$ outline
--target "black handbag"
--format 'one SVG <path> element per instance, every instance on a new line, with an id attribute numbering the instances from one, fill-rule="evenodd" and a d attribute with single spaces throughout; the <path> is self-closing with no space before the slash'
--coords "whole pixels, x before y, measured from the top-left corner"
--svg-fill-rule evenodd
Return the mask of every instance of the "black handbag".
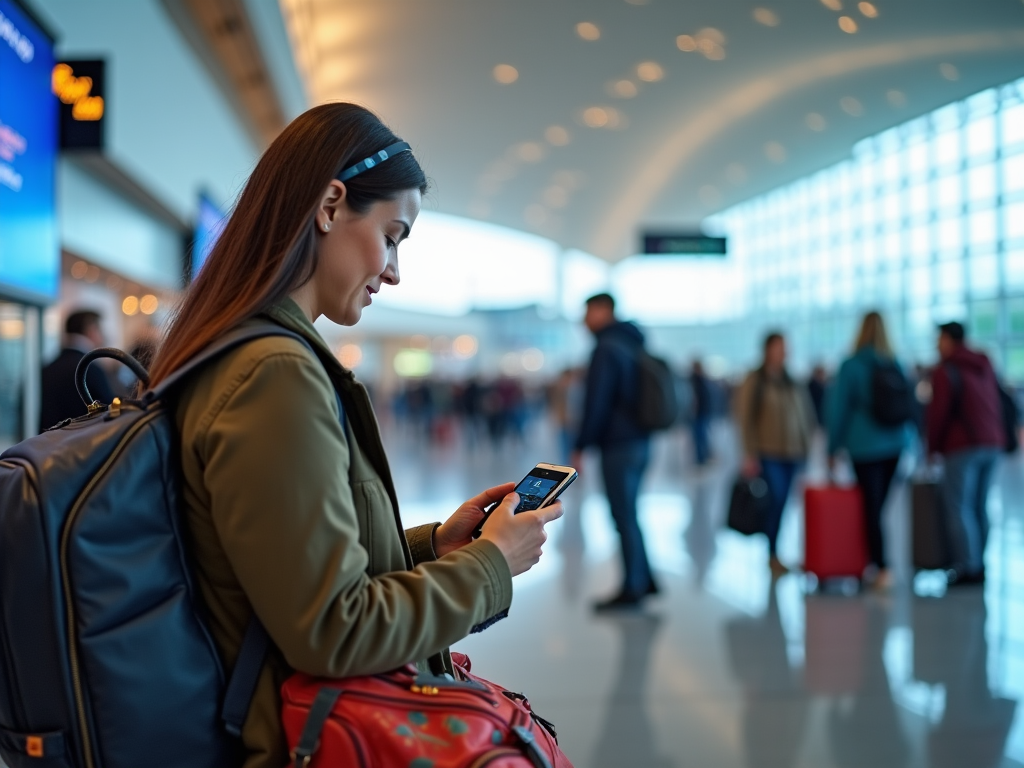
<path id="1" fill-rule="evenodd" d="M 739 477 L 733 485 L 727 517 L 727 527 L 747 536 L 765 532 L 765 521 L 771 502 L 767 482 L 761 477 Z"/>

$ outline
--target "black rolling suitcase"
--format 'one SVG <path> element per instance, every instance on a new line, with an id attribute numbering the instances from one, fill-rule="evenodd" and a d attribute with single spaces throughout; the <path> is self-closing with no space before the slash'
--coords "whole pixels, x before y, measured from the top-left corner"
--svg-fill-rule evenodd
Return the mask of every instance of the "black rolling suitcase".
<path id="1" fill-rule="evenodd" d="M 912 562 L 914 570 L 928 570 L 945 569 L 951 566 L 944 507 L 938 480 L 929 478 L 915 479 L 911 486 L 911 509 Z"/>

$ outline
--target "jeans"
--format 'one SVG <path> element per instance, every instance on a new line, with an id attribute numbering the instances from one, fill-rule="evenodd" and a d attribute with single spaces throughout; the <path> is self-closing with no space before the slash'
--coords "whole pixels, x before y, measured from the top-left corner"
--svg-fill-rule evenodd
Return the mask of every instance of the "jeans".
<path id="1" fill-rule="evenodd" d="M 768 487 L 771 503 L 765 521 L 765 532 L 768 539 L 770 556 L 776 556 L 776 544 L 782 518 L 795 476 L 800 466 L 800 462 L 761 457 L 760 462 L 762 470 L 762 475 Z"/>
<path id="2" fill-rule="evenodd" d="M 710 427 L 710 419 L 706 417 L 694 417 L 691 427 L 695 456 L 696 465 L 705 465 L 711 457 L 709 431 Z"/>
<path id="3" fill-rule="evenodd" d="M 641 480 L 649 460 L 649 441 L 645 440 L 625 441 L 602 446 L 601 461 L 603 478 L 612 516 L 620 536 L 624 573 L 622 592 L 632 596 L 644 596 L 652 584 L 652 575 L 637 515 L 637 502 Z"/>
<path id="4" fill-rule="evenodd" d="M 866 538 L 870 561 L 880 569 L 886 568 L 881 518 L 886 499 L 899 462 L 899 455 L 886 459 L 862 462 L 854 460 L 853 467 L 863 497 Z"/>
<path id="5" fill-rule="evenodd" d="M 956 569 L 967 574 L 976 574 L 984 571 L 984 556 L 988 535 L 987 496 L 996 464 L 1001 452 L 997 447 L 975 447 L 954 452 L 946 456 L 944 477 L 941 484 L 946 514 L 952 563 Z"/>

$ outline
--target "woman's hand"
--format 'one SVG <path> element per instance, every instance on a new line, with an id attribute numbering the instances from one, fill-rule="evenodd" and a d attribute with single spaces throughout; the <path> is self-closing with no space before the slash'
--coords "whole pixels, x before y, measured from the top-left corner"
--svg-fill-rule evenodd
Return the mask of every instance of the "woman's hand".
<path id="1" fill-rule="evenodd" d="M 492 513 L 483 527 L 481 539 L 490 541 L 497 546 L 505 557 L 513 577 L 525 572 L 539 561 L 542 554 L 542 547 L 547 537 L 545 530 L 546 524 L 562 516 L 563 512 L 562 503 L 557 502 L 542 508 L 513 514 L 521 499 L 517 493 L 509 493 L 502 502 Z"/>
<path id="2" fill-rule="evenodd" d="M 440 558 L 472 542 L 472 534 L 483 517 L 485 509 L 493 503 L 502 500 L 514 487 L 514 483 L 507 483 L 487 490 L 466 502 L 444 523 L 435 530 L 433 543 L 435 552 Z"/>

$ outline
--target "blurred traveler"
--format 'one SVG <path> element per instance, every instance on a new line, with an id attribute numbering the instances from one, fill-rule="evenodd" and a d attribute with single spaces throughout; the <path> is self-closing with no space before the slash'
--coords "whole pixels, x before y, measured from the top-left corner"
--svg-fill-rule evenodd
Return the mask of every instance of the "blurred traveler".
<path id="1" fill-rule="evenodd" d="M 892 584 L 886 558 L 881 518 L 884 505 L 902 453 L 908 443 L 908 427 L 912 417 L 910 385 L 895 360 L 881 315 L 871 311 L 863 319 L 852 356 L 844 361 L 829 391 L 826 403 L 829 465 L 833 470 L 838 453 L 845 451 L 851 460 L 864 501 L 866 539 L 871 567 L 867 575 L 869 582 L 879 589 L 886 589 Z M 902 396 L 906 413 L 889 418 L 879 412 L 877 400 L 884 398 L 892 402 Z M 904 387 L 899 393 L 899 384 L 892 385 L 889 377 L 897 377 Z"/>
<path id="2" fill-rule="evenodd" d="M 808 392 L 812 402 L 816 421 L 819 426 L 825 426 L 825 400 L 828 383 L 828 375 L 826 369 L 823 365 L 819 364 L 812 369 L 811 376 L 807 384 Z"/>
<path id="3" fill-rule="evenodd" d="M 87 408 L 77 390 L 75 383 L 75 372 L 79 363 L 87 353 L 106 344 L 101 327 L 102 317 L 97 311 L 80 310 L 70 313 L 65 322 L 65 332 L 62 350 L 56 359 L 43 368 L 41 376 L 41 407 L 39 428 L 41 432 L 66 419 L 86 415 Z M 109 379 L 100 365 L 92 364 L 86 373 L 86 382 L 93 399 L 108 404 L 112 402 L 114 395 Z"/>
<path id="4" fill-rule="evenodd" d="M 692 362 L 690 381 L 693 397 L 691 431 L 693 442 L 695 463 L 699 466 L 704 466 L 712 457 L 710 442 L 710 427 L 713 414 L 713 401 L 711 385 L 700 359 Z"/>
<path id="5" fill-rule="evenodd" d="M 617 594 L 594 605 L 597 610 L 637 606 L 649 595 L 657 593 L 637 515 L 637 503 L 641 481 L 649 460 L 649 433 L 638 424 L 634 409 L 639 376 L 637 353 L 644 346 L 644 336 L 635 324 L 618 320 L 615 315 L 615 303 L 612 296 L 603 292 L 587 300 L 584 322 L 597 341 L 588 370 L 582 422 L 576 444 L 575 467 L 580 465 L 579 453 L 594 446 L 600 449 L 603 479 L 611 513 L 619 533 L 624 573 L 621 587 Z"/>
<path id="6" fill-rule="evenodd" d="M 227 352 L 182 384 L 175 413 L 181 432 L 182 512 L 192 540 L 197 583 L 206 601 L 213 637 L 225 660 L 236 660 L 250 616 L 258 615 L 272 642 L 242 732 L 247 768 L 275 768 L 290 763 L 281 717 L 281 684 L 295 671 L 336 678 L 371 674 L 415 663 L 424 671 L 455 673 L 446 647 L 507 613 L 512 599 L 512 577 L 531 568 L 541 556 L 545 524 L 561 515 L 561 505 L 512 515 L 518 500 L 511 483 L 488 489 L 462 505 L 446 522 L 402 530 L 388 462 L 366 390 L 339 362 L 313 325 L 321 315 L 340 325 L 354 326 L 381 287 L 399 284 L 397 247 L 407 237 L 419 211 L 427 179 L 408 148 L 371 112 L 349 103 L 330 103 L 313 108 L 294 120 L 274 141 L 258 163 L 200 275 L 192 285 L 157 355 L 151 378 L 156 385 L 223 335 L 240 327 L 290 332 L 302 337 L 264 336 Z M 488 503 L 502 501 L 477 540 L 470 538 Z"/>
<path id="7" fill-rule="evenodd" d="M 748 375 L 736 395 L 736 417 L 744 454 L 742 472 L 746 477 L 762 476 L 767 484 L 772 503 L 765 525 L 769 548 L 769 566 L 774 577 L 789 572 L 777 557 L 776 544 L 782 517 L 796 473 L 807 458 L 814 430 L 813 408 L 805 387 L 797 384 L 786 370 L 786 341 L 780 332 L 772 332 L 765 337 L 763 363 Z"/>
<path id="8" fill-rule="evenodd" d="M 942 487 L 953 566 L 947 575 L 950 585 L 978 584 L 985 581 L 984 556 L 988 536 L 987 497 L 997 460 L 1006 443 L 998 382 L 988 356 L 966 347 L 964 327 L 956 321 L 939 326 L 938 350 L 941 360 L 932 375 L 932 396 L 927 413 L 927 431 L 929 454 L 941 454 L 945 460 Z"/>
<path id="9" fill-rule="evenodd" d="M 562 460 L 570 461 L 575 438 L 578 433 L 583 404 L 583 371 L 577 368 L 563 370 L 549 388 L 548 399 L 550 414 L 558 433 Z"/>

